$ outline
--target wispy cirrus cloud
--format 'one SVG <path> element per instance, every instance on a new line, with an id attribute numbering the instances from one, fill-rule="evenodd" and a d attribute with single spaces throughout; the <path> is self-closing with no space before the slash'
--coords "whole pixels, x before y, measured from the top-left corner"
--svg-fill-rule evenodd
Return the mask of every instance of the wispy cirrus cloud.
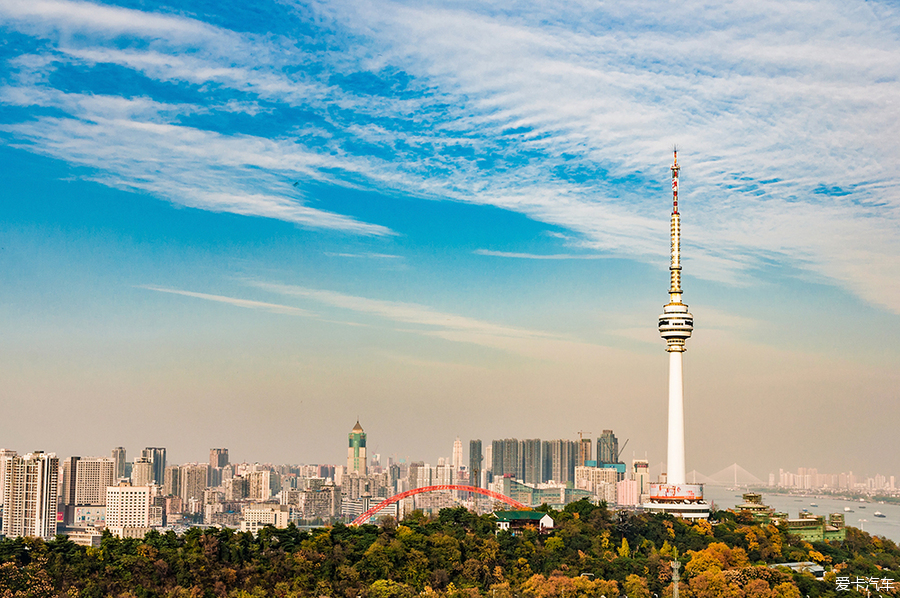
<path id="1" fill-rule="evenodd" d="M 206 24 L 201 21 L 184 17 L 105 5 L 92 2 L 57 0 L 4 0 L 0 5 L 0 11 L 10 23 L 38 35 L 63 35 L 68 36 L 78 33 L 108 38 L 119 36 L 135 36 L 187 45 L 220 45 L 224 51 L 227 47 L 223 42 L 229 41 L 233 44 L 240 44 L 243 36 Z"/>
<path id="2" fill-rule="evenodd" d="M 92 121 L 46 117 L 33 122 L 1 126 L 0 130 L 10 133 L 34 151 L 93 169 L 94 173 L 86 177 L 111 186 L 146 191 L 175 203 L 206 210 L 272 218 L 307 226 L 365 235 L 388 235 L 393 233 L 384 226 L 362 222 L 354 218 L 306 206 L 289 183 L 289 178 L 304 175 L 309 179 L 324 180 L 317 167 L 328 161 L 327 157 L 291 150 L 288 143 L 246 136 L 228 136 L 193 128 L 129 119 L 96 118 Z M 109 100 L 101 103 L 113 105 L 130 102 Z M 137 99 L 141 109 L 149 103 Z"/>
<path id="3" fill-rule="evenodd" d="M 183 16 L 82 2 L 5 0 L 0 3 L 5 28 L 42 41 L 30 62 L 22 57 L 2 94 L 6 103 L 60 108 L 68 117 L 42 115 L 3 127 L 10 143 L 91 168 L 96 181 L 147 191 L 170 201 L 370 235 L 388 235 L 387 228 L 309 207 L 285 185 L 291 177 L 353 187 L 400 190 L 413 196 L 494 205 L 573 232 L 569 243 L 579 248 L 662 263 L 659 247 L 665 243 L 666 170 L 670 146 L 682 145 L 686 259 L 693 275 L 747 285 L 759 264 L 780 261 L 841 285 L 873 303 L 900 313 L 900 241 L 895 233 L 900 225 L 900 124 L 895 117 L 900 88 L 898 16 L 890 4 L 828 2 L 689 4 L 674 15 L 664 4 L 543 6 L 461 2 L 453 6 L 398 2 L 294 2 L 296 14 L 268 35 L 246 33 Z M 92 92 L 59 95 L 66 69 L 90 73 L 99 65 L 111 65 L 178 89 L 170 98 L 159 88 L 122 89 L 120 99 Z M 253 125 L 224 126 L 220 115 L 237 111 L 255 115 Z M 330 50 L 316 43 L 309 29 L 330 39 Z M 134 102 L 132 108 L 115 107 L 116 100 Z M 104 110 L 131 112 L 112 119 Z"/>
<path id="4" fill-rule="evenodd" d="M 437 310 L 421 304 L 380 300 L 326 290 L 252 280 L 244 282 L 251 287 L 283 296 L 317 303 L 320 307 L 337 308 L 337 317 L 328 317 L 321 313 L 289 305 L 144 284 L 140 287 L 151 291 L 188 297 L 248 309 L 265 311 L 277 314 L 315 318 L 320 321 L 349 326 L 368 326 L 359 319 L 374 318 L 390 326 L 403 325 L 394 329 L 401 332 L 459 343 L 471 344 L 541 360 L 557 361 L 590 360 L 610 352 L 609 348 L 585 342 L 575 338 L 543 331 L 499 324 L 479 319 Z M 349 313 L 354 319 L 344 318 Z"/>
<path id="5" fill-rule="evenodd" d="M 884 156 L 900 157 L 898 121 L 893 117 L 898 91 L 898 14 L 886 3 L 859 4 L 798 2 L 779 6 L 732 2 L 714 7 L 695 2 L 674 16 L 660 3 L 638 13 L 631 6 L 576 5 L 563 12 L 547 6 L 461 3 L 450 7 L 396 2 L 388 12 L 372 3 L 322 3 L 321 9 L 377 42 L 365 50 L 368 61 L 402 65 L 406 71 L 424 75 L 466 100 L 466 121 L 492 140 L 512 137 L 520 150 L 538 153 L 547 172 L 559 168 L 556 178 L 520 169 L 478 197 L 581 233 L 580 245 L 600 250 L 649 256 L 663 235 L 650 232 L 658 221 L 640 215 L 658 212 L 665 195 L 664 169 L 648 174 L 648 164 L 663 164 L 666 149 L 676 142 L 683 147 L 687 252 L 694 274 L 738 282 L 748 282 L 747 272 L 765 260 L 781 260 L 836 282 L 871 301 L 899 312 L 896 277 L 891 275 L 900 254 L 900 243 L 890 231 L 900 225 L 900 193 L 896 166 L 885 161 Z M 510 192 L 537 183 L 541 191 L 522 201 L 509 201 Z M 853 192 L 821 196 L 822 185 Z M 860 264 L 859 245 L 869 259 Z"/>
<path id="6" fill-rule="evenodd" d="M 380 300 L 331 291 L 283 284 L 249 280 L 245 282 L 250 286 L 284 296 L 304 299 L 350 312 L 360 316 L 373 317 L 404 326 L 398 330 L 414 334 L 486 347 L 539 360 L 568 363 L 597 360 L 614 353 L 612 349 L 580 340 L 571 336 L 507 325 L 438 310 L 417 303 Z"/>
<path id="7" fill-rule="evenodd" d="M 515 252 L 508 252 L 483 249 L 479 249 L 472 252 L 478 255 L 519 259 L 550 260 L 590 259 L 602 259 L 608 257 L 604 255 L 589 254 L 585 255 L 573 254 L 538 254 Z"/>
<path id="8" fill-rule="evenodd" d="M 527 338 L 558 338 L 556 334 L 500 325 L 473 318 L 435 310 L 427 306 L 413 303 L 380 300 L 346 294 L 333 291 L 307 288 L 298 286 L 258 281 L 246 281 L 250 286 L 285 296 L 297 297 L 362 314 L 375 316 L 398 323 L 415 325 L 442 331 L 468 332 L 486 336 L 499 336 L 522 339 Z"/>
<path id="9" fill-rule="evenodd" d="M 266 311 L 277 314 L 309 317 L 316 316 L 313 313 L 296 307 L 218 295 L 149 285 L 143 285 L 140 288 L 162 293 L 172 294 L 226 304 L 243 308 Z"/>

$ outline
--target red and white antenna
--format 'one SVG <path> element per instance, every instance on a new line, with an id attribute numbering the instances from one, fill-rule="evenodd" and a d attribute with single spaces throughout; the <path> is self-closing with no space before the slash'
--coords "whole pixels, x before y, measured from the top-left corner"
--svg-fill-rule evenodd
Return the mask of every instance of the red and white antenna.
<path id="1" fill-rule="evenodd" d="M 680 168 L 677 162 L 677 147 L 673 149 L 674 155 L 674 163 L 670 168 L 672 172 L 673 209 L 673 213 L 678 214 L 678 179 Z"/>

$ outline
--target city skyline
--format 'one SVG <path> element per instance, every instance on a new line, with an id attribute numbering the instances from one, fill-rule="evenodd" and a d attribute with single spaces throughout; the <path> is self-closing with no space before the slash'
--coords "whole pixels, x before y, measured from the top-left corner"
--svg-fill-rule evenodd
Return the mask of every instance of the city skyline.
<path id="1" fill-rule="evenodd" d="M 738 486 L 766 485 L 771 486 L 818 488 L 816 487 L 843 488 L 844 481 L 839 484 L 835 481 L 851 475 L 857 482 L 900 479 L 900 473 L 886 470 L 835 470 L 816 464 L 807 464 L 785 469 L 781 464 L 768 471 L 748 471 L 736 462 L 715 471 L 698 471 L 694 469 L 686 473 L 688 483 L 707 483 L 710 479 L 715 481 L 715 485 L 726 485 L 733 474 Z M 238 466 L 256 465 L 277 467 L 284 466 L 308 466 L 345 467 L 345 473 L 352 472 L 342 460 L 330 461 L 287 461 L 246 458 L 231 462 L 228 458 L 228 448 L 210 448 L 209 453 L 211 471 L 213 455 L 225 457 L 217 462 Z M 68 470 L 70 464 L 82 464 L 99 460 L 108 461 L 115 468 L 118 462 L 116 456 L 125 447 L 113 447 L 110 455 L 64 455 L 52 450 L 38 450 L 29 452 L 55 455 L 60 461 L 60 481 L 61 495 L 65 500 L 67 487 L 71 489 Z M 373 453 L 367 463 L 385 468 L 389 462 L 407 464 L 423 462 L 427 465 L 452 465 L 452 459 L 446 456 L 439 456 L 434 459 L 426 459 L 419 455 L 407 455 Z M 665 459 L 653 460 L 635 453 L 629 458 L 620 455 L 619 463 L 630 467 L 635 462 L 647 463 L 654 481 L 667 469 Z M 548 444 L 555 441 L 540 438 L 530 439 L 505 438 L 489 440 L 486 446 L 488 455 L 492 454 L 491 443 L 516 442 L 518 446 L 527 449 L 529 443 L 541 443 Z M 189 465 L 204 465 L 204 460 L 192 458 L 166 465 L 166 469 Z M 146 478 L 146 483 L 152 483 L 151 467 L 148 458 L 135 456 L 125 463 L 144 462 L 147 466 Z M 611 437 L 612 447 L 618 444 L 612 430 L 604 430 L 604 435 L 597 438 L 598 447 Z M 572 466 L 579 465 L 577 451 L 580 440 L 562 439 L 572 444 Z M 472 462 L 470 451 L 464 455 L 461 469 L 470 472 Z M 0 446 L 0 457 L 25 453 Z M 527 471 L 522 471 L 517 477 L 528 483 L 535 483 L 536 475 L 529 479 Z M 484 446 L 484 439 L 471 439 L 469 451 L 478 446 Z M 614 462 L 604 459 L 591 460 L 593 468 Z M 479 473 L 490 471 L 495 474 L 492 463 L 489 459 Z M 519 463 L 527 467 L 528 455 L 518 455 Z M 804 475 L 818 476 L 819 481 L 802 481 Z M 553 468 L 551 462 L 546 462 L 548 472 Z M 3 475 L 2 461 L 0 462 L 0 479 Z M 115 475 L 112 479 L 130 476 L 124 475 Z M 149 449 L 135 451 L 139 455 Z M 783 479 L 792 479 L 790 483 L 783 483 Z M 482 462 L 486 451 L 482 448 Z M 132 469 L 131 478 L 136 474 Z"/>
<path id="2" fill-rule="evenodd" d="M 0 225 L 0 386 L 3 390 L 0 445 L 24 453 L 41 449 L 61 455 L 106 456 L 126 439 L 130 462 L 142 447 L 167 447 L 163 462 L 207 461 L 209 447 L 229 447 L 232 460 L 342 463 L 337 443 L 357 419 L 366 430 L 369 454 L 451 457 L 453 439 L 597 438 L 608 428 L 630 443 L 622 456 L 666 460 L 666 354 L 655 324 L 666 297 L 671 147 L 679 145 L 684 278 L 697 328 L 684 363 L 686 470 L 716 471 L 735 461 L 762 477 L 785 466 L 887 473 L 900 470 L 891 424 L 900 417 L 900 276 L 900 132 L 891 103 L 900 91 L 900 17 L 888 3 L 797 2 L 778 11 L 739 2 L 672 12 L 661 3 L 637 7 L 389 3 L 262 3 L 253 12 L 236 5 L 0 0 L 0 154 L 4 184 Z M 32 424 L 36 406 L 50 416 Z"/>

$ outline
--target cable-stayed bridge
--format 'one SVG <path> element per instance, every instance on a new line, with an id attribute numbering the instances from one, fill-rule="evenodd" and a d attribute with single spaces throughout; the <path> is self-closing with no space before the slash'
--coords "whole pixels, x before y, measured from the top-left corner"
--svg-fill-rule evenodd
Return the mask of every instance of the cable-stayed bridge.
<path id="1" fill-rule="evenodd" d="M 763 481 L 738 464 L 735 463 L 709 476 L 704 476 L 697 474 L 699 483 L 717 486 L 743 486 L 764 485 Z M 692 479 L 689 473 L 687 479 Z M 704 478 L 701 483 L 700 476 Z"/>
<path id="2" fill-rule="evenodd" d="M 765 485 L 765 482 L 751 473 L 743 467 L 735 463 L 711 475 L 706 475 L 696 470 L 692 470 L 686 474 L 685 478 L 687 483 L 695 483 L 713 486 L 723 486 L 727 487 L 740 486 L 750 486 Z M 656 480 L 660 472 L 665 470 L 664 463 L 660 462 L 650 468 L 651 479 Z"/>

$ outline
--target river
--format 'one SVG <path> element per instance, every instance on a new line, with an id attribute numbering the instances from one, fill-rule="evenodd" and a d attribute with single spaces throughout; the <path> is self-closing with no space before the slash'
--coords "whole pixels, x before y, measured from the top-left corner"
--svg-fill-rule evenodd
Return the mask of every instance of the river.
<path id="1" fill-rule="evenodd" d="M 777 511 L 786 512 L 790 518 L 797 518 L 800 510 L 805 509 L 815 514 L 827 517 L 831 513 L 843 513 L 848 526 L 857 527 L 873 535 L 883 536 L 900 544 L 900 505 L 855 501 L 830 497 L 798 497 L 794 495 L 768 493 L 762 492 L 763 503 L 772 507 Z M 722 509 L 732 508 L 743 502 L 741 494 L 746 491 L 739 489 L 729 489 L 725 487 L 708 485 L 703 488 L 706 501 L 714 501 L 717 508 Z M 875 511 L 879 511 L 886 516 L 882 518 L 874 517 Z M 849 507 L 854 512 L 845 512 L 845 507 Z"/>

